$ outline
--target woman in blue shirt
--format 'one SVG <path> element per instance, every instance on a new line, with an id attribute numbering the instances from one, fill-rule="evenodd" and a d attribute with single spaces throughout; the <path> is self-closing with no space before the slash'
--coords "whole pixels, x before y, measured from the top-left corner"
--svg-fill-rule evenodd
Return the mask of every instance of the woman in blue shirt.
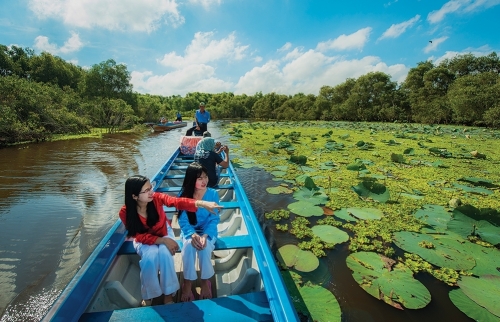
<path id="1" fill-rule="evenodd" d="M 197 275 L 195 263 L 197 254 L 201 273 L 201 284 L 200 299 L 207 299 L 212 298 L 211 285 L 209 280 L 214 274 L 214 269 L 211 262 L 212 253 L 215 247 L 215 242 L 218 235 L 217 230 L 217 226 L 220 220 L 219 215 L 214 215 L 202 208 L 198 208 L 197 212 L 191 212 L 181 211 L 179 217 L 179 222 L 183 244 L 182 253 L 184 281 L 182 289 L 181 301 L 190 301 L 194 300 L 192 289 L 193 281 L 197 281 Z M 207 170 L 204 166 L 197 162 L 193 162 L 188 166 L 182 187 L 180 197 L 188 197 L 198 200 L 212 201 L 219 204 L 219 197 L 217 191 L 208 187 L 208 179 Z"/>
<path id="2" fill-rule="evenodd" d="M 197 144 L 195 153 L 194 157 L 196 161 L 203 165 L 207 170 L 207 174 L 209 179 L 208 186 L 209 187 L 213 188 L 217 187 L 219 180 L 218 176 L 217 165 L 218 165 L 222 168 L 227 168 L 229 165 L 229 149 L 227 146 L 219 147 L 219 149 L 216 153 L 215 148 L 216 144 L 214 139 L 211 137 L 206 137 L 201 140 Z"/>

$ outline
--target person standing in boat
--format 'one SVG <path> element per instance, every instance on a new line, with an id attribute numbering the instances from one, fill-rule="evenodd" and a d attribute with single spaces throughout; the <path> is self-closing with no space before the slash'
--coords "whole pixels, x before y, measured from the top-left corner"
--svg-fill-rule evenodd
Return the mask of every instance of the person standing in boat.
<path id="1" fill-rule="evenodd" d="M 181 229 L 181 235 L 183 242 L 182 256 L 184 281 L 182 286 L 181 301 L 185 302 L 194 300 L 194 296 L 192 290 L 193 282 L 198 279 L 195 262 L 197 255 L 199 263 L 201 281 L 200 283 L 201 289 L 199 299 L 208 299 L 212 298 L 210 278 L 214 275 L 214 269 L 211 262 L 212 254 L 215 247 L 215 242 L 218 236 L 217 226 L 220 220 L 219 216 L 210 214 L 206 209 L 199 209 L 195 212 L 189 211 L 182 211 L 179 215 L 179 225 Z M 203 165 L 197 162 L 193 162 L 188 166 L 180 194 L 180 197 L 192 198 L 198 201 L 202 201 L 219 203 L 219 196 L 217 191 L 207 186 L 209 179 L 208 180 L 207 170 Z"/>
<path id="2" fill-rule="evenodd" d="M 182 116 L 180 112 L 181 111 L 177 111 L 176 117 L 176 121 L 178 122 L 182 122 Z"/>
<path id="3" fill-rule="evenodd" d="M 119 210 L 119 216 L 128 231 L 127 236 L 134 238 L 133 242 L 134 248 L 141 259 L 139 263 L 140 271 L 142 301 L 141 306 L 150 306 L 153 298 L 158 297 L 164 294 L 164 304 L 173 303 L 173 295 L 179 288 L 179 284 L 174 266 L 173 256 L 179 247 L 174 238 L 174 234 L 169 221 L 164 211 L 163 206 L 173 207 L 189 211 L 197 211 L 202 207 L 207 213 L 212 213 L 221 208 L 216 202 L 208 200 L 197 200 L 185 198 L 177 198 L 161 193 L 157 193 L 153 191 L 154 186 L 146 176 L 136 175 L 127 179 L 125 183 L 125 205 Z M 158 272 L 161 273 L 158 279 Z"/>
<path id="4" fill-rule="evenodd" d="M 221 146 L 218 151 L 215 151 L 216 144 L 214 139 L 211 137 L 205 137 L 198 142 L 194 156 L 195 160 L 203 165 L 207 169 L 209 178 L 208 187 L 212 188 L 217 187 L 219 179 L 218 175 L 217 166 L 219 166 L 226 169 L 229 165 L 229 148 L 226 146 Z"/>
<path id="5" fill-rule="evenodd" d="M 194 133 L 192 132 L 195 131 L 202 133 L 206 131 L 207 131 L 207 125 L 210 121 L 210 114 L 209 112 L 205 110 L 205 104 L 204 102 L 200 102 L 199 108 L 195 113 L 195 125 L 191 128 L 186 131 L 186 136 L 190 136 Z"/>

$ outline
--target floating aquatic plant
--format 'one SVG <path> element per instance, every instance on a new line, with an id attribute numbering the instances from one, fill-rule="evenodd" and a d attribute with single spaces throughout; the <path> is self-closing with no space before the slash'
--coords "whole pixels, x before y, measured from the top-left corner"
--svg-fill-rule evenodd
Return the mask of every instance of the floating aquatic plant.
<path id="1" fill-rule="evenodd" d="M 403 308 L 416 309 L 425 307 L 431 301 L 431 295 L 425 286 L 417 280 L 413 278 L 413 272 L 402 264 L 395 265 L 395 261 L 389 258 L 379 254 L 371 252 L 358 252 L 348 256 L 346 260 L 347 266 L 352 270 L 354 279 L 365 291 L 376 298 L 381 300 L 394 307 L 401 309 Z"/>
<path id="2" fill-rule="evenodd" d="M 278 249 L 277 256 L 281 263 L 288 267 L 292 267 L 299 271 L 304 272 L 310 272 L 316 269 L 319 265 L 319 261 L 317 257 L 311 252 L 302 250 L 298 247 L 294 245 L 284 245 Z"/>

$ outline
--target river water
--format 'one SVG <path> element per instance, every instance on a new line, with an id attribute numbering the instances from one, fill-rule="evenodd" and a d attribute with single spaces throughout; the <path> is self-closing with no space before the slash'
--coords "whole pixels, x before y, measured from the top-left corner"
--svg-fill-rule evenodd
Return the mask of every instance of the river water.
<path id="1" fill-rule="evenodd" d="M 121 134 L 106 135 L 103 139 L 83 139 L 32 144 L 0 149 L 0 321 L 39 321 L 77 270 L 117 219 L 117 213 L 123 202 L 123 188 L 126 178 L 134 174 L 154 175 L 176 148 L 186 128 L 182 128 L 163 133 Z M 340 302 L 344 321 L 441 321 L 445 320 L 470 321 L 467 317 L 452 305 L 447 295 L 449 288 L 427 276 L 421 276 L 420 280 L 428 287 L 433 296 L 432 302 L 422 310 L 397 310 L 368 295 L 355 283 L 345 262 L 348 252 L 345 245 L 329 252 L 327 258 L 321 259 L 321 268 L 310 278 L 332 291 Z M 265 187 L 275 185 L 270 175 L 257 168 L 247 169 L 238 169 L 238 175 L 247 193 L 256 215 L 263 220 L 263 213 L 288 206 L 291 197 L 270 195 L 264 192 Z M 265 233 L 273 249 L 288 243 L 297 243 L 289 234 L 277 233 L 262 220 Z M 229 143 L 228 136 L 224 135 L 220 124 L 213 122 L 210 128 L 211 135 L 224 143 Z"/>

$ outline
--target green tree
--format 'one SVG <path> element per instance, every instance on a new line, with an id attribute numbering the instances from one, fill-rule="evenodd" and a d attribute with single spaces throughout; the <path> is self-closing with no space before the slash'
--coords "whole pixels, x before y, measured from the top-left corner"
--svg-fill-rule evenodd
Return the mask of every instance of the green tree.
<path id="1" fill-rule="evenodd" d="M 93 65 L 91 69 L 85 74 L 82 85 L 81 91 L 83 96 L 90 99 L 100 98 L 115 99 L 122 99 L 130 105 L 136 107 L 137 105 L 136 98 L 132 91 L 133 86 L 130 82 L 131 77 L 126 66 L 122 64 L 117 64 L 114 60 L 110 59 L 99 64 Z"/>
<path id="2" fill-rule="evenodd" d="M 381 121 L 389 115 L 389 111 L 393 106 L 396 87 L 396 83 L 391 81 L 389 75 L 381 72 L 371 72 L 358 78 L 355 84 L 350 91 L 350 94 L 348 98 L 344 103 L 349 113 L 353 113 L 358 121 Z"/>
<path id="3" fill-rule="evenodd" d="M 454 113 L 454 121 L 459 123 L 470 124 L 483 120 L 483 116 L 486 111 L 498 105 L 500 101 L 500 75 L 492 72 L 483 72 L 483 73 L 467 75 L 459 78 L 452 84 L 448 93 L 448 98 Z"/>
<path id="4" fill-rule="evenodd" d="M 62 59 L 44 51 L 41 55 L 32 57 L 30 61 L 31 69 L 31 80 L 39 82 L 50 83 L 57 85 L 61 88 L 67 86 L 76 89 L 83 75 L 83 70 L 79 67 L 67 62 Z"/>

